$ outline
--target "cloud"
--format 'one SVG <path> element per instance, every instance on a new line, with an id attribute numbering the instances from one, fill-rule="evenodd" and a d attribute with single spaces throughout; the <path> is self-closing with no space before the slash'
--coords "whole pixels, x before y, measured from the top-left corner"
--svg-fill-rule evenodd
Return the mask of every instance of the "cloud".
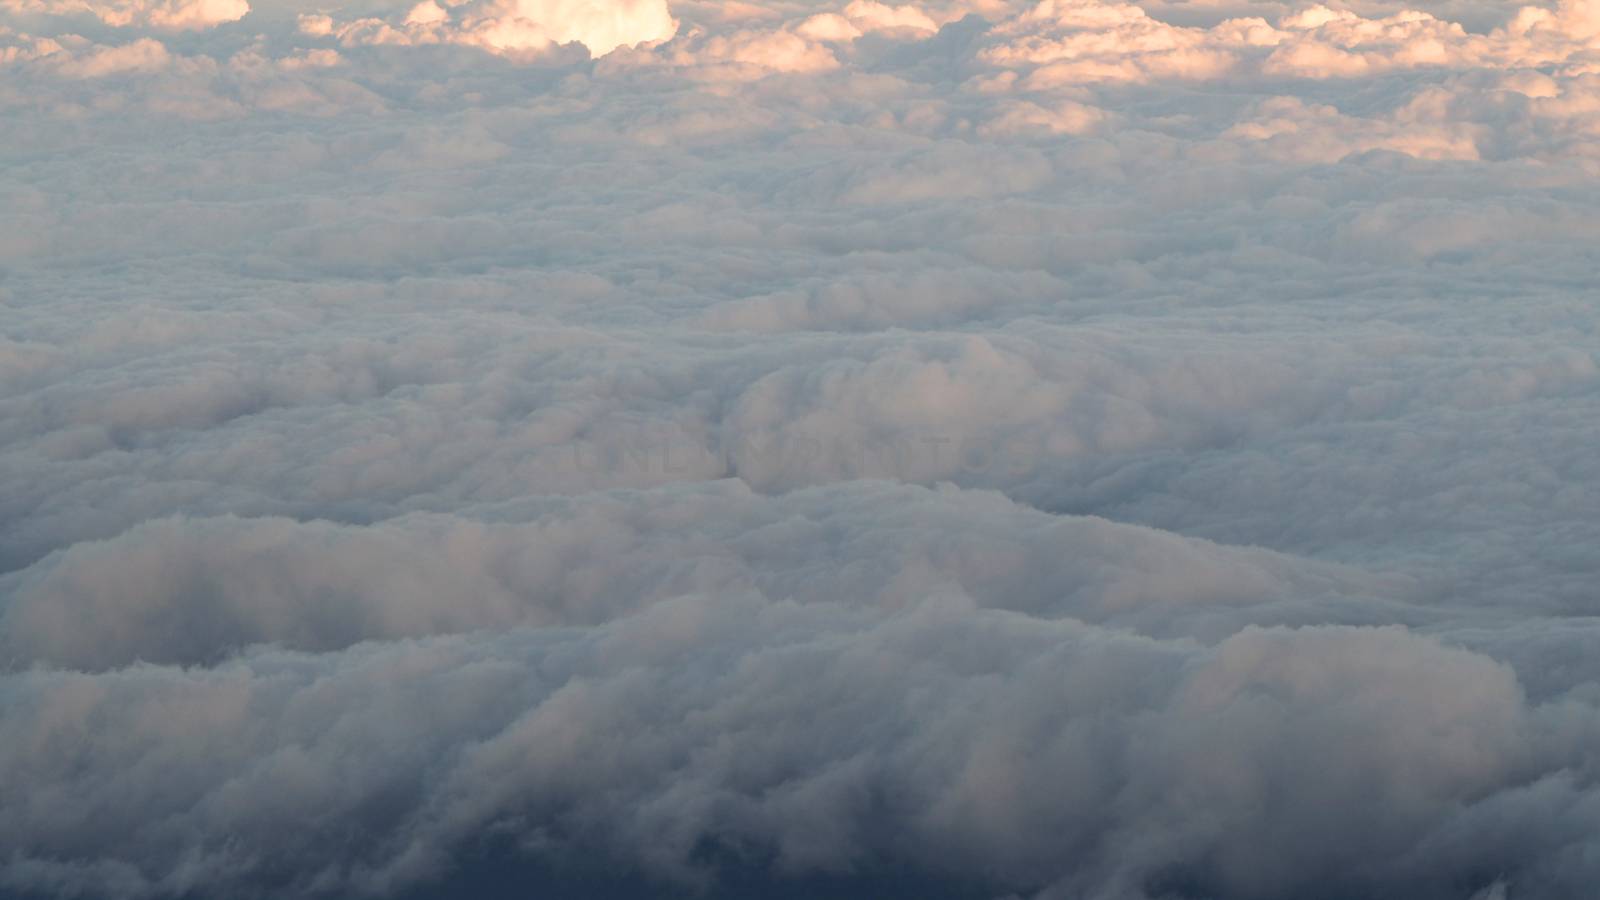
<path id="1" fill-rule="evenodd" d="M 1045 896 L 1176 886 L 1260 897 L 1299 884 L 1309 868 L 1330 888 L 1353 894 L 1373 884 L 1404 884 L 1430 897 L 1441 874 L 1481 888 L 1506 868 L 1562 894 L 1579 890 L 1587 870 L 1524 857 L 1494 814 L 1535 791 L 1570 810 L 1540 828 L 1552 844 L 1581 841 L 1594 807 L 1593 791 L 1563 769 L 1586 763 L 1570 739 L 1592 738 L 1593 715 L 1526 702 L 1509 672 L 1489 659 L 1390 629 L 1246 629 L 1211 650 L 929 600 L 891 617 L 834 604 L 778 604 L 687 596 L 594 628 L 500 633 L 370 645 L 331 658 L 259 651 L 213 668 L 133 667 L 102 675 L 37 670 L 14 680 L 5 769 L 61 812 L 17 837 L 23 855 L 7 871 L 13 887 L 68 890 L 116 876 L 126 893 L 139 895 L 288 874 L 287 890 L 374 890 L 439 873 L 453 848 L 474 832 L 527 820 L 543 823 L 525 852 L 541 855 L 603 849 L 671 885 L 705 878 L 694 851 L 710 843 L 770 845 L 779 870 L 843 869 L 875 856 L 940 870 L 979 870 L 992 891 L 1046 884 Z M 113 788 L 100 774 L 105 760 L 137 760 Z M 37 821 L 32 806 L 7 806 L 6 829 Z"/>
<path id="2" fill-rule="evenodd" d="M 365 529 L 280 519 L 169 519 L 142 524 L 109 541 L 81 544 L 10 576 L 5 623 L 8 659 L 99 670 L 144 661 L 192 664 L 214 661 L 217 653 L 266 642 L 320 652 L 345 648 L 364 640 L 469 632 L 486 627 L 579 625 L 603 622 L 689 592 L 737 593 L 755 586 L 777 598 L 820 602 L 846 595 L 883 610 L 913 604 L 926 592 L 988 598 L 1009 610 L 1153 629 L 1162 636 L 1217 629 L 1236 609 L 1282 602 L 1286 622 L 1314 612 L 1289 606 L 1298 594 L 1348 598 L 1354 609 L 1374 590 L 1400 595 L 1412 590 L 1403 576 L 1380 577 L 1256 551 L 1224 548 L 1096 519 L 1053 519 L 989 495 L 878 486 L 857 495 L 823 487 L 773 500 L 725 481 L 704 490 L 669 490 L 557 501 L 529 507 L 516 518 L 470 519 L 423 513 Z M 695 532 L 673 527 L 680 520 L 706 523 Z M 967 528 L 964 542 L 950 540 L 958 523 Z M 899 510 L 891 516 L 872 515 L 872 508 Z"/>
<path id="3" fill-rule="evenodd" d="M 455 43 L 478 47 L 493 53 L 522 53 L 574 42 L 583 44 L 594 56 L 603 56 L 616 48 L 669 39 L 678 28 L 663 0 L 479 0 L 442 6 L 433 0 L 422 0 L 397 23 L 372 17 L 337 23 L 325 15 L 301 16 L 301 29 L 310 34 L 333 34 L 346 46 L 368 44 L 413 45 L 418 44 Z"/>
<path id="4" fill-rule="evenodd" d="M 258 4 L 233 28 L 222 9 L 12 3 L 0 16 L 0 709 L 0 893 L 101 898 L 488 895 L 494 885 L 558 896 L 999 896 L 1117 900 L 1406 897 L 1443 900 L 1585 898 L 1596 881 L 1600 494 L 1600 366 L 1592 311 L 1600 220 L 1600 60 L 1593 3 L 1399 2 L 749 2 Z"/>
<path id="5" fill-rule="evenodd" d="M 91 15 L 107 25 L 118 27 L 146 27 L 161 31 L 201 30 L 242 19 L 251 9 L 245 0 L 113 0 L 5 0 L 0 8 L 13 14 L 56 16 Z"/>

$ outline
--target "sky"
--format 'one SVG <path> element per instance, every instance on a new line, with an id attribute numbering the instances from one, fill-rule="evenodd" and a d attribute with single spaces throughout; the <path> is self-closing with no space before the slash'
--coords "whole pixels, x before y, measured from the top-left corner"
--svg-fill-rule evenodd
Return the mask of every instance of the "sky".
<path id="1" fill-rule="evenodd" d="M 1562 900 L 1592 897 L 1600 856 L 1600 1 L 1305 0 L 422 0 L 0 0 L 0 898 L 1030 898 L 1034 900 Z"/>

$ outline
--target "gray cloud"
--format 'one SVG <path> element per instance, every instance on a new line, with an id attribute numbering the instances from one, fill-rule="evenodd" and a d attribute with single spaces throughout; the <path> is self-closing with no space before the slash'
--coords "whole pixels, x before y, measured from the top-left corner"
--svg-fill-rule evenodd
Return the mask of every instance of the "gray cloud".
<path id="1" fill-rule="evenodd" d="M 1597 4 L 1100 2 L 461 4 L 436 10 L 380 4 L 27 2 L 0 9 L 0 694 L 0 890 L 30 897 L 441 896 L 508 882 L 558 895 L 767 896 L 923 891 L 1048 898 L 1578 898 L 1594 885 L 1600 697 L 1594 613 L 1600 574 L 1600 353 L 1595 318 Z"/>

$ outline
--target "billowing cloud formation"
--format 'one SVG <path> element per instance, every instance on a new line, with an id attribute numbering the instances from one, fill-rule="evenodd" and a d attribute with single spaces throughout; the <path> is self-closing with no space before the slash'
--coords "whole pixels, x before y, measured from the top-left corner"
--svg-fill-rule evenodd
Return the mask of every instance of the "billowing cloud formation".
<path id="1" fill-rule="evenodd" d="M 561 2 L 279 5 L 165 5 L 6 2 L 0 14 L 0 715 L 0 894 L 140 900 L 171 897 L 745 896 L 1514 900 L 1585 899 L 1600 880 L 1600 456 L 1600 255 L 1600 3 L 1043 0 Z"/>
<path id="2" fill-rule="evenodd" d="M 60 16 L 88 14 L 108 25 L 122 27 L 147 27 L 162 31 L 198 30 L 241 19 L 251 10 L 247 0 L 112 0 L 0 0 L 0 9 L 14 14 Z"/>
<path id="3" fill-rule="evenodd" d="M 344 45 L 459 43 L 501 53 L 540 51 L 556 44 L 581 43 L 595 56 L 605 55 L 618 47 L 669 39 L 678 28 L 663 0 L 471 0 L 442 7 L 436 0 L 421 0 L 398 25 L 374 17 L 339 23 L 325 15 L 301 16 L 301 29 L 311 34 L 335 34 Z"/>

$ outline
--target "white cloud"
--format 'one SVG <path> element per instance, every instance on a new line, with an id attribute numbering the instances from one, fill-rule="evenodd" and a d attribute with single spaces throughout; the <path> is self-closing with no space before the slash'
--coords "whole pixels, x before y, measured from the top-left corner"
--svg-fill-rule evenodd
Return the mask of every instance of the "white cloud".
<path id="1" fill-rule="evenodd" d="M 0 13 L 0 841 L 0 893 L 82 897 L 459 896 L 491 883 L 634 896 L 938 894 L 1080 898 L 1583 898 L 1598 879 L 1600 702 L 1593 587 L 1600 579 L 1600 368 L 1593 302 L 1600 223 L 1600 54 L 1593 3 L 1399 2 L 981 2 L 266 3 L 229 28 L 216 7 L 44 5 L 11 0 Z"/>
<path id="2" fill-rule="evenodd" d="M 241 19 L 251 10 L 247 0 L 103 0 L 0 0 L 0 10 L 22 15 L 70 16 L 84 14 L 92 16 L 108 25 L 120 27 L 146 27 L 162 31 L 202 30 Z"/>
<path id="3" fill-rule="evenodd" d="M 479 47 L 494 53 L 516 53 L 543 50 L 555 44 L 582 43 L 594 56 L 602 56 L 620 47 L 667 40 L 678 28 L 664 0 L 479 0 L 442 6 L 432 0 L 424 0 L 410 9 L 398 24 L 374 17 L 336 23 L 327 16 L 317 15 L 302 17 L 302 29 L 310 34 L 335 34 L 346 47 L 367 44 L 419 44 L 454 43 Z"/>

